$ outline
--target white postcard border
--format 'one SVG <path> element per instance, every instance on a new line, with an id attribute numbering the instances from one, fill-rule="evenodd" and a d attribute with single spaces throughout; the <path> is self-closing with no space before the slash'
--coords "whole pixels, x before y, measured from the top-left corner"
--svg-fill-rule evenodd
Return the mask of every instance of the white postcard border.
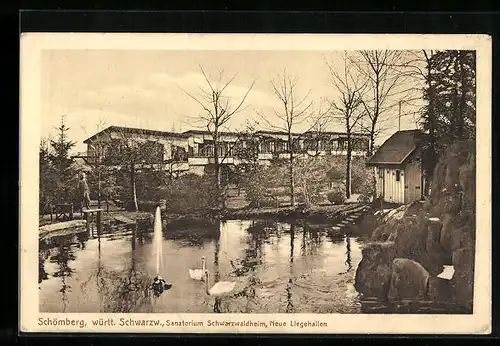
<path id="1" fill-rule="evenodd" d="M 20 68 L 21 88 L 20 133 L 20 258 L 20 332 L 55 332 L 152 333 L 305 333 L 338 334 L 485 334 L 491 333 L 491 151 L 491 104 L 492 68 L 491 37 L 484 35 L 398 35 L 388 34 L 378 35 L 344 34 L 340 35 L 318 34 L 283 35 L 279 34 L 214 34 L 64 33 L 29 33 L 21 35 Z M 477 122 L 477 166 L 476 170 L 477 202 L 477 223 L 474 296 L 474 310 L 472 315 L 415 315 L 395 314 L 391 315 L 371 314 L 185 314 L 91 314 L 78 313 L 58 314 L 39 313 L 37 274 L 38 266 L 38 196 L 39 162 L 38 155 L 41 121 L 41 71 L 40 56 L 42 50 L 61 49 L 198 50 L 333 50 L 383 49 L 471 49 L 477 51 Z M 268 327 L 211 327 L 207 325 L 209 320 L 266 322 Z M 120 318 L 163 320 L 163 326 L 119 326 Z M 40 321 L 49 321 L 55 318 L 84 321 L 88 324 L 82 328 L 77 325 L 61 326 L 40 325 Z M 188 326 L 165 326 L 167 320 L 174 321 L 204 321 L 204 327 Z M 91 325 L 91 319 L 113 318 L 116 326 L 96 327 Z M 307 327 L 291 326 L 291 321 L 305 321 L 326 323 L 327 327 Z M 286 322 L 287 326 L 270 326 L 271 321 Z"/>

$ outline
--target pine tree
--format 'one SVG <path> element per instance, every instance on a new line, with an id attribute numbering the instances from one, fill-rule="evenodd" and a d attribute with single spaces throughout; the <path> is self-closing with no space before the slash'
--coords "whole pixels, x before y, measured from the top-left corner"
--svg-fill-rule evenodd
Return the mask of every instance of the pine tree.
<path id="1" fill-rule="evenodd" d="M 40 141 L 39 156 L 39 208 L 40 214 L 44 214 L 50 211 L 50 206 L 53 202 L 54 185 L 55 173 L 51 161 L 50 149 L 48 140 L 44 138 Z"/>
<path id="2" fill-rule="evenodd" d="M 71 191 L 75 189 L 74 183 L 75 173 L 72 167 L 73 160 L 70 156 L 70 150 L 74 147 L 76 143 L 68 139 L 68 131 L 71 129 L 65 125 L 65 115 L 61 116 L 61 121 L 60 126 L 56 129 L 58 130 L 57 139 L 50 141 L 51 149 L 50 160 L 56 175 L 55 178 L 54 198 L 60 203 L 65 202 L 69 202 L 71 198 Z"/>
<path id="3" fill-rule="evenodd" d="M 424 145 L 425 171 L 430 177 L 438 157 L 446 150 L 447 146 L 457 140 L 475 138 L 476 104 L 476 62 L 475 51 L 467 51 L 447 50 L 445 51 L 437 51 L 427 58 L 427 83 L 424 93 L 424 97 L 427 102 L 427 106 L 422 115 L 422 127 L 429 135 Z"/>

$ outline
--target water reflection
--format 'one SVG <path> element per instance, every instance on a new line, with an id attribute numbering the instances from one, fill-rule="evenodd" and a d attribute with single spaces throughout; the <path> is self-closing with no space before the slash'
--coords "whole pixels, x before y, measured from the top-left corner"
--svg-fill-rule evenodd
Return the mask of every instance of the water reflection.
<path id="1" fill-rule="evenodd" d="M 39 253 L 39 262 L 38 281 L 39 285 L 43 280 L 47 280 L 48 278 L 48 274 L 45 268 L 45 262 L 48 258 L 50 254 L 48 250 L 40 250 Z"/>
<path id="2" fill-rule="evenodd" d="M 214 281 L 215 283 L 219 282 L 220 278 L 219 262 L 220 244 L 220 231 L 218 235 L 218 236 L 215 237 L 213 241 L 214 241 Z"/>
<path id="3" fill-rule="evenodd" d="M 347 272 L 348 272 L 352 269 L 351 250 L 351 240 L 349 235 L 347 233 L 345 237 L 346 245 L 346 259 L 345 263 L 347 266 Z"/>
<path id="4" fill-rule="evenodd" d="M 291 278 L 290 278 L 286 287 L 287 303 L 286 312 L 288 313 L 292 313 L 293 311 L 292 292 L 292 287 L 293 283 Z"/>
<path id="5" fill-rule="evenodd" d="M 69 265 L 69 261 L 75 260 L 75 256 L 72 249 L 70 244 L 67 243 L 67 239 L 65 239 L 58 244 L 56 255 L 51 256 L 50 261 L 58 265 L 58 270 L 52 274 L 53 276 L 61 279 L 61 285 L 59 291 L 61 294 L 61 296 L 63 307 L 62 313 L 66 311 L 67 301 L 67 295 L 71 288 L 68 282 L 68 278 L 73 274 L 73 269 Z"/>
<path id="6" fill-rule="evenodd" d="M 253 222 L 252 226 L 247 229 L 249 235 L 246 240 L 247 245 L 244 251 L 244 257 L 241 263 L 242 269 L 239 271 L 247 271 L 254 270 L 256 266 L 262 264 L 262 249 L 264 241 L 269 238 L 269 235 L 276 230 L 275 224 L 263 221 L 256 221 L 258 222 Z"/>
<path id="7" fill-rule="evenodd" d="M 152 234 L 139 232 L 136 238 L 130 235 L 88 240 L 78 239 L 58 248 L 57 269 L 59 282 L 55 283 L 48 270 L 48 279 L 40 286 L 40 312 L 128 312 L 195 313 L 220 312 L 247 313 L 275 313 L 279 312 L 300 313 L 330 311 L 356 312 L 358 308 L 357 298 L 347 295 L 353 280 L 354 270 L 362 256 L 357 238 L 332 233 L 330 226 L 321 226 L 304 223 L 284 223 L 266 220 L 220 222 L 217 226 L 204 230 L 194 227 L 191 233 L 188 228 L 175 229 L 171 225 L 163 235 L 163 253 L 164 273 L 173 284 L 171 289 L 156 298 L 149 289 L 152 279 L 156 273 L 152 239 Z M 206 282 L 190 279 L 188 268 L 198 267 L 201 256 L 206 257 L 212 285 L 220 281 L 236 281 L 240 289 L 239 294 L 217 299 L 206 294 Z M 59 298 L 53 295 L 60 290 Z"/>

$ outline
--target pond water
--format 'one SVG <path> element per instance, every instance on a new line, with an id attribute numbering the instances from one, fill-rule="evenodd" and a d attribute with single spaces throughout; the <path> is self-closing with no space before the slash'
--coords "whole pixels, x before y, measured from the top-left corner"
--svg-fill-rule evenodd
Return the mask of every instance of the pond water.
<path id="1" fill-rule="evenodd" d="M 333 234 L 331 226 L 257 220 L 249 221 L 223 221 L 213 230 L 190 230 L 177 237 L 174 231 L 168 230 L 163 234 L 161 268 L 160 273 L 173 286 L 158 297 L 151 295 L 149 287 L 156 272 L 156 261 L 153 244 L 153 233 L 149 233 L 134 241 L 133 235 L 114 235 L 97 239 L 60 239 L 49 248 L 40 249 L 39 312 L 112 312 L 205 313 L 214 312 L 214 305 L 218 306 L 217 312 L 246 313 L 359 313 L 361 309 L 359 298 L 354 288 L 355 271 L 361 258 L 361 247 L 365 237 L 351 236 L 341 233 Z M 206 267 L 210 274 L 208 283 L 210 287 L 217 281 L 236 281 L 241 294 L 236 297 L 221 298 L 215 305 L 215 298 L 206 293 L 206 282 L 190 279 L 188 269 L 201 268 L 201 257 L 206 257 Z"/>

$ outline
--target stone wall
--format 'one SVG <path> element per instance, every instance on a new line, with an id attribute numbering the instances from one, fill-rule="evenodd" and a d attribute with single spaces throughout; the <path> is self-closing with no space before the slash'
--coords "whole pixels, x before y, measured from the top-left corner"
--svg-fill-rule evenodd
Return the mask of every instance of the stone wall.
<path id="1" fill-rule="evenodd" d="M 384 300 L 395 301 L 407 299 L 445 301 L 461 304 L 472 311 L 475 243 L 475 157 L 474 142 L 461 142 L 452 146 L 439 161 L 435 169 L 431 196 L 424 202 L 417 202 L 384 212 L 380 212 L 371 238 L 372 242 L 367 244 L 362 251 L 363 258 L 357 269 L 355 286 L 358 292 L 367 297 L 377 297 Z M 446 265 L 454 272 L 452 276 L 440 275 Z"/>

